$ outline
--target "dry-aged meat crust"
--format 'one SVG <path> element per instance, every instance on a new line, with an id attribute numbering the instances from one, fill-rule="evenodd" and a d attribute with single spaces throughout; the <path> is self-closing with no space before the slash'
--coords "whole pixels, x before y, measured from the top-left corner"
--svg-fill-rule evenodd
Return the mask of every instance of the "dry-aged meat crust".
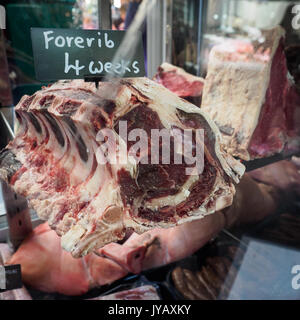
<path id="1" fill-rule="evenodd" d="M 272 29 L 262 31 L 263 42 L 252 42 L 237 40 L 232 40 L 213 48 L 210 54 L 207 77 L 204 85 L 201 108 L 211 116 L 218 126 L 223 136 L 226 150 L 231 154 L 245 160 L 271 156 L 281 151 L 285 148 L 296 148 L 300 146 L 299 135 L 300 96 L 298 93 L 291 77 L 288 73 L 286 58 L 284 52 L 284 30 L 278 26 Z"/>
<path id="2" fill-rule="evenodd" d="M 17 136 L 0 155 L 0 177 L 9 182 L 15 191 L 25 196 L 41 218 L 48 221 L 49 225 L 62 237 L 62 246 L 76 257 L 82 256 L 108 243 L 120 240 L 125 236 L 126 230 L 132 228 L 139 233 L 157 227 L 170 227 L 205 216 L 230 205 L 235 191 L 234 182 L 238 183 L 244 172 L 244 166 L 223 151 L 220 141 L 221 137 L 218 129 L 205 113 L 195 106 L 181 99 L 162 86 L 146 78 L 104 81 L 97 90 L 94 85 L 79 80 L 73 81 L 61 81 L 39 91 L 30 97 L 24 96 L 16 108 L 20 126 Z M 185 129 L 204 129 L 205 151 L 204 172 L 200 175 L 186 176 L 185 169 L 192 165 L 185 163 L 175 165 L 172 156 L 170 165 L 163 163 L 160 155 L 157 165 L 139 163 L 130 154 L 126 164 L 99 163 L 98 155 L 101 142 L 96 140 L 96 136 L 100 129 L 113 129 L 115 136 L 121 135 L 120 146 L 112 145 L 115 151 L 123 145 L 124 138 L 118 130 L 118 122 L 126 119 L 129 131 L 135 128 L 141 128 L 148 133 L 153 129 L 178 129 L 180 133 Z M 192 145 L 194 149 L 200 142 L 197 137 L 193 135 Z M 148 150 L 151 155 L 151 143 L 149 139 Z M 128 143 L 127 152 L 132 145 Z"/>

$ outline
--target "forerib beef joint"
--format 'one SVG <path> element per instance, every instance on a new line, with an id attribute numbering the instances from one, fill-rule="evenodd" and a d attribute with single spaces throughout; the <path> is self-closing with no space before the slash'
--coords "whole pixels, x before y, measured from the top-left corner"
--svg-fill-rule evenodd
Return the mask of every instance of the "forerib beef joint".
<path id="1" fill-rule="evenodd" d="M 24 96 L 16 108 L 16 112 L 20 127 L 16 137 L 0 154 L 0 177 L 8 182 L 16 192 L 25 196 L 41 218 L 48 221 L 49 225 L 62 237 L 62 246 L 75 257 L 82 256 L 111 242 L 123 239 L 128 229 L 141 233 L 156 227 L 170 227 L 205 216 L 230 205 L 235 191 L 234 182 L 238 183 L 245 167 L 220 148 L 220 133 L 215 125 L 204 112 L 195 106 L 181 99 L 162 86 L 146 78 L 136 78 L 117 81 L 103 82 L 97 91 L 94 84 L 88 84 L 82 81 L 59 82 L 30 96 Z M 158 144 L 158 162 L 154 164 L 143 160 L 152 156 L 151 134 L 153 129 L 167 129 L 169 133 L 183 134 L 185 129 L 204 129 L 204 171 L 188 176 L 186 169 L 195 169 L 195 165 L 185 159 L 182 163 L 175 162 L 180 151 L 175 149 L 174 136 L 170 137 L 171 156 L 169 165 L 164 162 L 160 151 L 163 145 L 162 139 Z M 120 157 L 125 139 L 119 125 L 121 121 L 127 123 L 127 132 L 132 133 L 136 129 L 142 129 L 147 133 L 146 148 L 137 150 L 136 156 L 128 154 L 128 161 L 106 162 L 99 161 L 106 155 L 109 161 L 113 155 Z M 193 152 L 201 142 L 195 133 L 189 143 Z M 111 133 L 119 138 L 113 144 L 107 135 L 102 141 L 98 135 L 103 136 L 103 130 Z M 129 135 L 126 153 L 135 146 Z M 111 143 L 110 147 L 115 152 L 107 154 L 107 143 Z"/>
<path id="2" fill-rule="evenodd" d="M 284 39 L 284 30 L 279 26 L 273 29 L 262 32 L 261 41 L 251 43 L 245 40 L 232 40 L 214 47 L 210 53 L 207 76 L 205 80 L 202 99 L 202 109 L 209 114 L 218 126 L 224 138 L 224 148 L 231 154 L 245 160 L 271 156 L 285 149 L 297 149 L 300 144 L 300 98 L 293 80 L 288 73 L 283 43 Z"/>

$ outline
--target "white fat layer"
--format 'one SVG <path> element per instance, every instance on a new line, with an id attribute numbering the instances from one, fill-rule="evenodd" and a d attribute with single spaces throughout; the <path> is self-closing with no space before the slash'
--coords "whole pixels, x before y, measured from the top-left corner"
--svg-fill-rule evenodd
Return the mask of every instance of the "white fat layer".
<path id="1" fill-rule="evenodd" d="M 191 186 L 199 180 L 199 176 L 197 175 L 191 175 L 185 183 L 181 188 L 181 190 L 176 194 L 158 198 L 152 199 L 144 205 L 146 206 L 144 207 L 154 210 L 156 210 L 161 207 L 168 206 L 175 206 L 186 200 L 189 197 L 190 193 L 189 188 L 190 190 Z"/>
<path id="2" fill-rule="evenodd" d="M 65 233 L 62 237 L 62 241 L 61 243 L 63 248 L 68 251 L 74 251 L 75 248 L 78 242 L 87 235 L 89 235 L 88 238 L 87 243 L 94 246 L 95 245 L 92 239 L 96 240 L 101 238 L 100 235 L 103 234 L 108 233 L 115 229 L 120 229 L 122 226 L 122 221 L 118 221 L 114 224 L 107 224 L 101 219 L 106 211 L 112 206 L 122 206 L 120 197 L 119 192 L 119 188 L 117 188 L 113 180 L 106 180 L 105 184 L 98 195 L 94 199 L 86 210 L 87 211 L 91 210 L 91 208 L 94 208 L 95 212 L 88 215 L 85 214 L 85 212 L 80 212 L 78 216 L 79 219 L 76 224 L 72 226 L 70 230 Z M 94 225 L 100 225 L 97 230 L 99 230 L 94 234 L 90 234 Z M 87 247 L 85 249 L 86 253 L 91 248 Z M 82 241 L 81 246 L 84 245 Z"/>
<path id="3" fill-rule="evenodd" d="M 61 246 L 67 251 L 71 251 L 75 248 L 74 247 L 80 238 L 85 234 L 86 230 L 85 228 L 78 224 L 76 224 L 65 234 L 62 236 L 61 241 Z"/>
<path id="4" fill-rule="evenodd" d="M 95 217 L 96 219 L 100 219 L 100 218 L 107 208 L 113 205 L 121 205 L 121 201 L 119 192 L 119 188 L 114 181 L 115 180 L 110 179 L 106 179 L 104 184 L 98 195 L 93 199 L 90 205 L 94 208 L 96 213 Z M 79 214 L 78 217 L 80 218 L 84 216 L 84 211 L 83 214 Z"/>

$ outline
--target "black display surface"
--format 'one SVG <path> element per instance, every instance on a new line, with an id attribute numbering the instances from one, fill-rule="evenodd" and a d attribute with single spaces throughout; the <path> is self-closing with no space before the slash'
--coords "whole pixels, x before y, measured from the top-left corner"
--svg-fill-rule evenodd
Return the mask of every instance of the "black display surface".
<path id="1" fill-rule="evenodd" d="M 18 265 L 13 265 L 1 266 L 0 275 L 0 292 L 5 292 L 3 291 L 18 289 L 22 287 L 21 267 L 18 263 Z"/>

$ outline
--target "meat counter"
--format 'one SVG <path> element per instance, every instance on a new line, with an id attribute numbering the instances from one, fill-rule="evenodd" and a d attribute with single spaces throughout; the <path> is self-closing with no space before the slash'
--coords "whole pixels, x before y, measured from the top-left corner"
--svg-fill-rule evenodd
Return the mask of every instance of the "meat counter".
<path id="1" fill-rule="evenodd" d="M 20 45 L 14 37 L 8 50 L 10 67 L 18 72 L 10 78 L 15 85 L 25 80 L 26 86 L 14 95 L 19 126 L 15 138 L 0 154 L 0 175 L 12 188 L 2 185 L 10 234 L 1 229 L 2 242 L 9 236 L 10 245 L 0 244 L 1 265 L 21 265 L 24 287 L 0 293 L 2 299 L 157 299 L 172 300 L 299 299 L 299 157 L 299 108 L 297 44 L 299 35 L 297 22 L 298 6 L 290 1 L 173 1 L 152 2 L 146 13 L 148 79 L 125 79 L 120 82 L 101 83 L 97 89 L 93 84 L 81 81 L 59 82 L 40 89 L 41 83 L 28 86 L 31 71 L 18 60 L 18 69 L 12 60 Z M 153 129 L 174 128 L 194 130 L 204 128 L 205 164 L 203 173 L 186 179 L 183 170 L 192 168 L 175 164 L 154 167 L 125 165 L 104 170 L 95 162 L 94 149 L 98 142 L 96 135 L 101 128 L 109 129 L 112 119 L 127 120 L 133 129 L 142 127 L 145 131 Z M 46 223 L 36 220 L 36 213 L 30 211 L 22 195 L 28 197 L 30 205 Z M 5 119 L 0 132 L 11 130 Z M 191 144 L 196 149 L 197 139 L 192 137 Z M 7 10 L 12 14 L 17 1 Z M 72 17 L 69 2 L 67 20 Z M 113 96 L 111 88 L 118 88 Z"/>

